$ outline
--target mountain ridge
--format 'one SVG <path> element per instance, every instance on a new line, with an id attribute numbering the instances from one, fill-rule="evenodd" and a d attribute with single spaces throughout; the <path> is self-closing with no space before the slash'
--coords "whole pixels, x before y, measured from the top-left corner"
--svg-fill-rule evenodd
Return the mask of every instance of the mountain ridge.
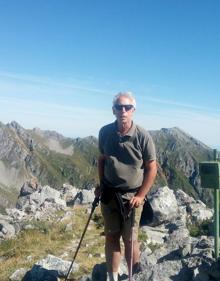
<path id="1" fill-rule="evenodd" d="M 10 191 L 13 188 L 19 190 L 23 183 L 33 177 L 36 177 L 41 184 L 48 184 L 58 189 L 66 182 L 81 188 L 90 188 L 95 186 L 98 182 L 97 162 L 98 152 L 98 141 L 96 137 L 90 136 L 83 138 L 70 138 L 62 135 L 55 131 L 45 130 L 41 130 L 40 128 L 28 129 L 23 128 L 18 122 L 14 121 L 5 125 L 0 121 L 0 189 L 4 191 L 6 186 Z M 149 131 L 153 138 L 156 146 L 159 171 L 155 186 L 162 184 L 167 184 L 173 189 L 181 188 L 190 195 L 194 197 L 202 200 L 209 204 L 211 203 L 212 197 L 209 191 L 201 189 L 200 184 L 198 165 L 200 161 L 212 160 L 212 150 L 205 144 L 186 133 L 178 127 L 172 128 L 163 128 L 160 130 Z M 9 198 L 5 198 L 9 201 Z"/>

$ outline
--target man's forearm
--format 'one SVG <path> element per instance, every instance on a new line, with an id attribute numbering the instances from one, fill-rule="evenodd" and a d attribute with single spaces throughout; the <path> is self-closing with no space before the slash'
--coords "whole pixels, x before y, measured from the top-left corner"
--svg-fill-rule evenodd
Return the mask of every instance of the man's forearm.
<path id="1" fill-rule="evenodd" d="M 131 198 L 130 203 L 131 208 L 135 207 L 139 207 L 143 202 L 145 198 L 149 192 L 154 182 L 157 172 L 157 165 L 155 160 L 144 163 L 146 164 L 145 165 L 145 169 L 144 178 L 142 184 L 142 185 L 139 190 L 135 196 Z"/>
<path id="2" fill-rule="evenodd" d="M 104 162 L 105 158 L 104 155 L 100 155 L 98 159 L 98 170 L 99 182 L 100 182 L 97 186 L 95 190 L 95 195 L 96 197 L 100 197 L 102 192 L 102 188 L 101 183 L 104 176 Z"/>
<path id="3" fill-rule="evenodd" d="M 100 182 L 101 182 L 104 176 L 104 167 L 105 157 L 104 155 L 100 155 L 98 159 L 98 173 Z"/>
<path id="4" fill-rule="evenodd" d="M 149 192 L 153 184 L 157 174 L 157 165 L 155 160 L 145 164 L 145 170 L 144 177 L 142 185 L 139 190 L 137 194 L 137 196 L 143 197 L 144 198 Z"/>

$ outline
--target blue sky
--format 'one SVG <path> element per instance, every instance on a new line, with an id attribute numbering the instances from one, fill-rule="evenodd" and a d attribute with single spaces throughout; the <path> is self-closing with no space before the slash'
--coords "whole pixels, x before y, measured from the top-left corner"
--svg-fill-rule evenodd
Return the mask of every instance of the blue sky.
<path id="1" fill-rule="evenodd" d="M 128 90 L 133 92 L 137 100 L 137 109 L 133 120 L 149 130 L 157 130 L 163 127 L 169 128 L 176 126 L 213 148 L 220 148 L 220 85 L 219 81 L 220 67 L 220 19 L 219 15 L 220 1 L 190 0 L 139 0 L 135 1 L 113 0 L 59 0 L 18 0 L 0 0 L 0 121 L 6 123 L 15 120 L 26 128 L 40 127 L 42 129 L 56 130 L 66 136 L 72 137 L 97 136 L 101 126 L 114 120 L 111 110 L 112 98 L 117 92 Z"/>

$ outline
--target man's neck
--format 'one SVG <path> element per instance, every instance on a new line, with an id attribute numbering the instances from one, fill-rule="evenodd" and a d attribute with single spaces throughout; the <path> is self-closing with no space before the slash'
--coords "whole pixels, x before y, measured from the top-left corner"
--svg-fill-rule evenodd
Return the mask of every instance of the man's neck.
<path id="1" fill-rule="evenodd" d="M 132 121 L 128 122 L 120 123 L 117 124 L 119 133 L 123 135 L 124 135 L 129 131 L 132 126 Z"/>

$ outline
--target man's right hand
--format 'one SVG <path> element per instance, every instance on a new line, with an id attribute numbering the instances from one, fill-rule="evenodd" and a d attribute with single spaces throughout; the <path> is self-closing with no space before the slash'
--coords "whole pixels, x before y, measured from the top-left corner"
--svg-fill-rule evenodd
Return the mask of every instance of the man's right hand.
<path id="1" fill-rule="evenodd" d="M 97 185 L 94 192 L 95 196 L 96 197 L 100 198 L 102 192 L 102 188 L 100 184 L 97 184 Z"/>

